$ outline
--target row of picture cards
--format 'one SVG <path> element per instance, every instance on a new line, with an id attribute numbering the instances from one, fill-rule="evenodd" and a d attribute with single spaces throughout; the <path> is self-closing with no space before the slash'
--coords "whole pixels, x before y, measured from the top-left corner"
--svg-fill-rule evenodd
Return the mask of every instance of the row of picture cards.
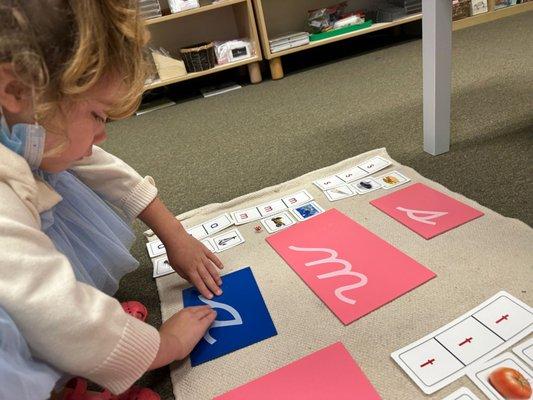
<path id="1" fill-rule="evenodd" d="M 505 394 L 505 385 L 500 386 L 492 373 L 497 369 L 503 367 L 516 371 L 516 382 L 522 377 L 524 384 L 531 390 L 533 346 L 530 340 L 514 349 L 515 353 L 525 360 L 529 366 L 510 353 L 500 354 L 505 350 L 530 334 L 533 329 L 533 311 L 529 306 L 506 292 L 502 291 L 450 323 L 409 345 L 392 353 L 391 357 L 420 388 L 425 394 L 431 394 L 451 383 L 465 374 L 491 399 L 503 400 L 511 398 Z M 531 399 L 531 391 L 528 396 L 515 398 Z"/>
<path id="2" fill-rule="evenodd" d="M 403 174 L 397 171 L 393 171 L 376 177 L 370 177 L 369 175 L 382 170 L 393 164 L 390 161 L 380 156 L 376 156 L 354 167 L 333 175 L 314 181 L 314 184 L 323 191 L 327 198 L 332 202 L 354 196 L 358 194 L 365 194 L 381 188 L 386 189 L 390 189 L 405 184 L 411 180 Z"/>
<path id="3" fill-rule="evenodd" d="M 295 222 L 293 218 L 284 214 L 280 217 L 279 213 L 286 210 L 299 220 L 303 220 L 324 210 L 319 205 L 313 202 L 313 198 L 311 194 L 305 190 L 302 190 L 293 194 L 258 206 L 232 212 L 231 215 L 225 213 L 204 223 L 185 229 L 188 233 L 205 244 L 208 249 L 214 252 L 220 252 L 243 242 L 245 240 L 237 229 L 231 231 L 209 240 L 208 236 L 215 234 L 233 225 L 242 225 L 263 218 L 262 222 L 268 232 L 272 233 L 284 227 L 291 225 Z M 146 244 L 149 255 L 152 258 L 158 257 L 166 253 L 166 249 L 160 240 L 151 241 Z"/>

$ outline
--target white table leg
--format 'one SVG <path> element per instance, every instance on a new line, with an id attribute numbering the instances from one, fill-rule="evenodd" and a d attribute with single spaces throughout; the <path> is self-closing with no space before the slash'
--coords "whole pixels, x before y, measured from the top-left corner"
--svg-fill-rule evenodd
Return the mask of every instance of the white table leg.
<path id="1" fill-rule="evenodd" d="M 423 28 L 423 109 L 424 150 L 434 156 L 449 151 L 450 143 L 451 73 L 452 0 L 422 0 L 423 16 L 422 22 Z"/>

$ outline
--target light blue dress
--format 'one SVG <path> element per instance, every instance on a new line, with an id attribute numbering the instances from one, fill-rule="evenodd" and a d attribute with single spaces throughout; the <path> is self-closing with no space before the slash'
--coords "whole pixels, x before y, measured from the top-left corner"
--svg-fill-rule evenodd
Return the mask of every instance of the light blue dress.
<path id="1" fill-rule="evenodd" d="M 51 209 L 41 214 L 42 229 L 52 241 L 58 251 L 62 253 L 69 259 L 77 280 L 91 285 L 110 295 L 114 294 L 118 288 L 120 279 L 127 273 L 138 267 L 138 262 L 131 256 L 129 249 L 134 240 L 134 234 L 129 226 L 107 203 L 69 171 L 51 174 L 38 170 L 32 171 L 47 182 L 62 196 L 63 200 Z M 0 304 L 0 399 L 34 400 L 39 399 L 47 399 L 58 380 L 67 375 L 57 370 L 42 360 L 34 359 L 24 338 L 11 318 Z M 23 124 L 15 125 L 10 133 L 2 117 L 0 143 L 25 157 L 24 144 L 27 136 L 35 134 L 35 129 L 24 129 L 36 127 Z"/>

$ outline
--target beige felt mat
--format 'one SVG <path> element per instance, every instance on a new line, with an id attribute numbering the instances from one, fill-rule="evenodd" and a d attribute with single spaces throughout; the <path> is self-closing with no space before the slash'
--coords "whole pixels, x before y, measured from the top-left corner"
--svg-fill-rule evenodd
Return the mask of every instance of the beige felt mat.
<path id="1" fill-rule="evenodd" d="M 467 386 L 482 399 L 482 394 L 465 376 L 431 396 L 425 396 L 390 358 L 390 353 L 416 340 L 456 318 L 503 289 L 528 304 L 533 305 L 533 230 L 521 221 L 504 217 L 423 177 L 411 168 L 399 164 L 389 157 L 385 149 L 377 149 L 287 182 L 220 204 L 213 204 L 182 214 L 179 218 L 188 228 L 223 213 L 258 205 L 306 188 L 325 209 L 336 208 L 436 273 L 436 278 L 347 326 L 342 324 L 265 241 L 266 232 L 254 233 L 254 222 L 238 227 L 247 242 L 218 255 L 226 266 L 225 273 L 250 265 L 279 335 L 193 368 L 188 361 L 172 365 L 171 374 L 176 399 L 208 399 L 250 381 L 337 341 L 342 342 L 384 399 L 441 399 L 461 386 Z M 331 203 L 311 182 L 356 165 L 375 155 L 380 155 L 393 161 L 393 165 L 375 175 L 396 169 L 411 178 L 413 182 L 421 182 L 484 212 L 485 216 L 427 241 L 372 206 L 368 202 L 391 192 L 381 190 Z M 156 280 L 161 300 L 162 316 L 164 320 L 182 308 L 181 290 L 189 286 L 176 273 Z"/>

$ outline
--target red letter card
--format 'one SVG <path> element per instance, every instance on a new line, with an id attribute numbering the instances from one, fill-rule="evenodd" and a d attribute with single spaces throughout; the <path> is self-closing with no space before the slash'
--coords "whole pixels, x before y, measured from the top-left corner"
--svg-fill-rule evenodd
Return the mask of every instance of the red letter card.
<path id="1" fill-rule="evenodd" d="M 288 365 L 215 398 L 214 400 L 270 400 L 274 399 L 285 400 L 317 400 L 330 399 L 343 400 L 354 399 L 377 400 L 381 398 L 342 344 L 338 342 L 330 346 L 309 355 Z"/>
<path id="2" fill-rule="evenodd" d="M 411 258 L 335 209 L 332 209 L 266 238 L 269 243 L 316 294 L 345 325 L 354 321 L 431 279 L 435 274 Z"/>
<path id="3" fill-rule="evenodd" d="M 484 215 L 483 213 L 448 196 L 421 183 L 417 183 L 406 188 L 369 202 L 379 209 L 404 225 L 426 239 L 430 239 L 436 236 Z"/>

